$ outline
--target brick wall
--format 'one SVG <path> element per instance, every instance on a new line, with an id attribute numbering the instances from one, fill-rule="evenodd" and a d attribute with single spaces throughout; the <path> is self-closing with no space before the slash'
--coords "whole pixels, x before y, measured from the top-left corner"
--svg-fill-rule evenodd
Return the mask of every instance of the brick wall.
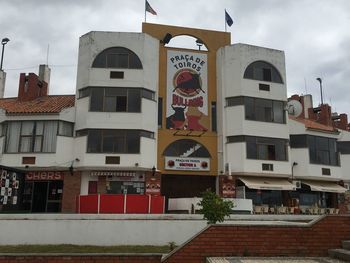
<path id="1" fill-rule="evenodd" d="M 205 262 L 205 257 L 236 256 L 326 256 L 329 248 L 340 248 L 342 240 L 350 239 L 350 216 L 340 216 L 328 216 L 324 217 L 319 221 L 311 225 L 306 226 L 296 226 L 238 225 L 213 225 L 209 227 L 183 246 L 178 248 L 163 261 L 168 263 L 183 262 L 190 263 Z"/>
<path id="2" fill-rule="evenodd" d="M 47 90 L 48 86 L 46 82 L 45 81 L 41 81 L 37 75 L 33 73 L 29 73 L 27 76 L 25 73 L 21 73 L 20 76 L 19 85 L 18 96 L 18 100 L 22 102 L 26 101 L 30 101 L 43 96 L 47 96 Z"/>
<path id="3" fill-rule="evenodd" d="M 69 172 L 64 173 L 64 185 L 63 189 L 62 206 L 62 212 L 65 213 L 72 213 L 76 211 L 76 196 L 80 195 L 81 179 L 81 173 L 79 172 L 74 172 L 73 175 Z"/>
<path id="4" fill-rule="evenodd" d="M 99 256 L 91 255 L 57 256 L 46 256 L 42 255 L 38 256 L 10 256 L 0 255 L 0 263 L 79 263 L 139 263 L 159 263 L 161 260 L 161 255 L 121 255 L 105 256 L 106 255 Z"/>

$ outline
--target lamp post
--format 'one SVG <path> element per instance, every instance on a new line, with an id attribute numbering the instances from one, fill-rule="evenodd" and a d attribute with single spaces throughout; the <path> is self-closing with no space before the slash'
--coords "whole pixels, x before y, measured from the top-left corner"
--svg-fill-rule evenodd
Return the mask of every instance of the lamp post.
<path id="1" fill-rule="evenodd" d="M 321 105 L 323 105 L 323 99 L 322 84 L 322 79 L 320 78 L 315 79 L 318 81 L 319 81 L 320 85 L 321 97 Z"/>
<path id="2" fill-rule="evenodd" d="M 11 40 L 8 38 L 3 38 L 1 42 L 2 46 L 1 62 L 0 66 L 0 70 L 2 70 L 3 63 L 4 49 L 5 45 Z"/>

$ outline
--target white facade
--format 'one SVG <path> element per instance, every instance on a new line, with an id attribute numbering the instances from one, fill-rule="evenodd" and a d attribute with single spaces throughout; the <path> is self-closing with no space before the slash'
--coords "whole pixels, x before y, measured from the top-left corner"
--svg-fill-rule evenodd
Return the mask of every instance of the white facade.
<path id="1" fill-rule="evenodd" d="M 77 84 L 76 97 L 76 114 L 75 131 L 87 129 L 112 129 L 143 130 L 154 133 L 154 139 L 141 137 L 140 148 L 140 154 L 121 154 L 87 153 L 87 136 L 77 137 L 75 155 L 80 161 L 75 164 L 77 168 L 109 169 L 138 169 L 142 168 L 149 169 L 156 165 L 157 159 L 157 100 L 141 99 L 141 113 L 119 112 L 95 112 L 89 110 L 90 101 L 90 97 L 79 98 L 79 90 L 88 87 L 119 87 L 142 88 L 155 92 L 155 98 L 157 98 L 158 84 L 159 42 L 146 34 L 138 33 L 96 32 L 91 32 L 81 37 L 79 50 Z M 136 54 L 141 61 L 142 65 L 142 69 L 132 69 L 92 68 L 93 62 L 97 55 L 107 49 L 113 47 L 122 47 L 127 48 Z M 120 164 L 116 165 L 111 165 L 105 164 L 105 157 L 108 156 L 120 156 Z M 110 71 L 122 71 L 125 76 L 121 79 L 110 79 Z"/>
<path id="2" fill-rule="evenodd" d="M 284 52 L 276 50 L 259 47 L 243 44 L 235 44 L 233 45 L 224 47 L 219 50 L 217 55 L 218 77 L 217 81 L 218 85 L 218 124 L 219 154 L 222 154 L 221 161 L 219 155 L 219 170 L 224 171 L 224 166 L 230 165 L 232 172 L 244 174 L 259 174 L 263 173 L 269 176 L 281 176 L 288 177 L 291 173 L 290 157 L 287 161 L 254 160 L 245 158 L 247 156 L 245 143 L 227 143 L 227 136 L 254 136 L 285 139 L 289 139 L 288 127 L 286 123 L 278 123 L 249 120 L 245 119 L 245 110 L 244 105 L 226 106 L 226 99 L 232 97 L 245 97 L 262 98 L 272 100 L 287 101 L 286 78 L 284 56 Z M 257 61 L 264 61 L 274 66 L 282 77 L 283 83 L 276 83 L 244 78 L 245 71 L 250 64 Z M 267 173 L 262 170 L 262 164 L 267 162 L 273 164 L 274 170 Z M 259 90 L 259 84 L 266 84 L 270 86 L 270 91 Z"/>

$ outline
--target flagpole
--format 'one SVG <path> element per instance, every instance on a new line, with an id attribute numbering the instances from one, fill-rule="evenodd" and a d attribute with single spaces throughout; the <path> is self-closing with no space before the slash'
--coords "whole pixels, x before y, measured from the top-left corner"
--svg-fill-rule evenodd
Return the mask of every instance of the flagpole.
<path id="1" fill-rule="evenodd" d="M 146 24 L 146 1 L 148 0 L 145 0 L 145 8 L 144 9 L 145 11 L 144 18 Z"/>
<path id="2" fill-rule="evenodd" d="M 225 27 L 225 32 L 227 32 L 227 28 L 226 15 L 226 9 L 224 9 L 225 14 L 224 12 Z"/>

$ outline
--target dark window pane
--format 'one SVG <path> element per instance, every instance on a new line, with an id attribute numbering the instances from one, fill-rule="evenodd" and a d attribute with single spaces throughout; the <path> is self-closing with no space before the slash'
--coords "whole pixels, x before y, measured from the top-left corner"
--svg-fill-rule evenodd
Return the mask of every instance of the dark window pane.
<path id="1" fill-rule="evenodd" d="M 283 123 L 285 122 L 284 118 L 285 114 L 284 107 L 284 103 L 281 101 L 273 101 L 273 121 L 279 123 Z"/>
<path id="2" fill-rule="evenodd" d="M 128 131 L 127 134 L 127 152 L 130 153 L 139 153 L 140 151 L 140 136 L 138 131 Z"/>
<path id="3" fill-rule="evenodd" d="M 256 120 L 260 121 L 264 121 L 271 122 L 272 120 L 272 101 L 268 100 L 258 99 L 257 98 L 255 102 L 256 110 Z"/>
<path id="4" fill-rule="evenodd" d="M 339 141 L 341 142 L 337 142 L 337 147 L 340 153 L 341 152 L 343 154 L 350 154 L 350 141 Z"/>
<path id="5" fill-rule="evenodd" d="M 307 148 L 307 135 L 290 135 L 290 147 L 293 148 Z"/>
<path id="6" fill-rule="evenodd" d="M 91 111 L 103 111 L 103 102 L 104 92 L 104 88 L 92 88 L 91 91 L 90 108 Z"/>
<path id="7" fill-rule="evenodd" d="M 247 158 L 250 159 L 257 159 L 257 145 L 255 141 L 248 141 L 248 139 L 246 143 L 247 149 Z"/>
<path id="8" fill-rule="evenodd" d="M 126 112 L 127 110 L 127 97 L 123 96 L 124 97 L 121 96 L 117 97 L 116 98 L 116 104 L 117 102 L 116 108 L 116 112 Z"/>
<path id="9" fill-rule="evenodd" d="M 310 162 L 312 163 L 316 163 L 317 161 L 316 154 L 316 150 L 315 137 L 313 136 L 307 136 L 308 147 L 309 149 Z"/>
<path id="10" fill-rule="evenodd" d="M 163 111 L 162 113 L 163 107 L 162 109 L 163 105 L 163 100 L 160 96 L 158 99 L 158 127 L 160 128 L 162 127 L 162 123 L 163 113 L 162 115 Z"/>
<path id="11" fill-rule="evenodd" d="M 105 88 L 105 96 L 127 96 L 127 90 L 126 88 L 114 87 L 112 88 Z"/>
<path id="12" fill-rule="evenodd" d="M 116 97 L 105 97 L 105 104 L 104 111 L 109 112 L 116 112 L 116 105 L 117 107 Z"/>
<path id="13" fill-rule="evenodd" d="M 217 131 L 217 117 L 216 102 L 212 102 L 211 105 L 211 110 L 212 118 L 211 117 L 212 124 L 211 122 L 212 126 L 212 131 L 215 131 L 213 132 Z"/>
<path id="14" fill-rule="evenodd" d="M 140 89 L 129 89 L 128 92 L 128 103 L 127 101 L 128 107 L 128 112 L 141 112 L 141 98 Z"/>
<path id="15" fill-rule="evenodd" d="M 244 78 L 257 80 L 273 82 L 278 83 L 283 83 L 282 77 L 281 76 L 277 69 L 271 64 L 263 61 L 258 61 L 251 63 L 246 69 L 244 73 Z"/>
<path id="16" fill-rule="evenodd" d="M 101 131 L 99 130 L 89 130 L 88 135 L 88 147 L 87 152 L 101 152 Z"/>
<path id="17" fill-rule="evenodd" d="M 245 105 L 245 115 L 246 119 L 250 120 L 254 120 L 255 118 L 255 109 L 254 98 L 251 98 L 247 97 L 244 99 Z"/>
<path id="18" fill-rule="evenodd" d="M 144 89 L 142 89 L 142 97 L 150 100 L 154 100 L 155 98 L 155 93 L 152 91 Z"/>
<path id="19" fill-rule="evenodd" d="M 100 53 L 97 56 L 94 61 L 92 65 L 93 68 L 123 68 L 138 69 L 142 69 L 142 64 L 139 58 L 135 53 L 130 50 L 126 48 L 120 47 L 113 47 L 104 50 Z"/>
<path id="20" fill-rule="evenodd" d="M 269 68 L 263 68 L 263 80 L 266 81 L 271 81 L 271 69 Z"/>

